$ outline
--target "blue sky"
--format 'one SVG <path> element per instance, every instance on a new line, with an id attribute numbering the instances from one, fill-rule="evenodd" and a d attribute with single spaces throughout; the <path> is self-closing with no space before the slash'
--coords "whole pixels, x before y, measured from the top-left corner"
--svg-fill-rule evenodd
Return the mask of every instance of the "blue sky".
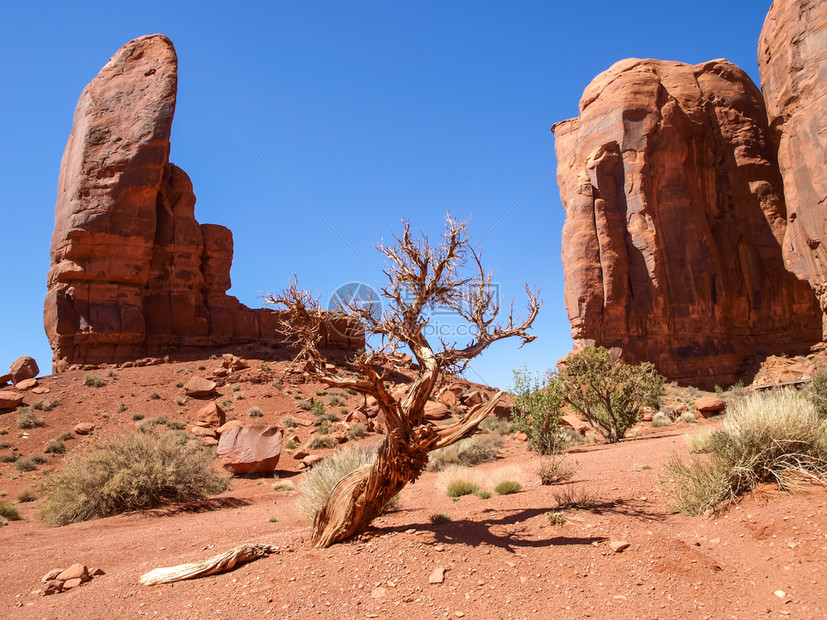
<path id="1" fill-rule="evenodd" d="M 381 256 L 372 245 L 400 230 L 400 218 L 410 218 L 414 230 L 437 235 L 446 211 L 470 220 L 471 237 L 483 240 L 483 256 L 505 296 L 524 304 L 522 282 L 541 288 L 544 306 L 534 328 L 539 339 L 520 350 L 513 342 L 498 343 L 474 363 L 468 378 L 508 387 L 512 369 L 524 363 L 538 372 L 551 367 L 571 348 L 570 331 L 562 301 L 563 277 L 560 254 L 563 213 L 553 172 L 499 227 L 494 227 L 556 164 L 551 124 L 576 115 L 581 93 L 594 76 L 624 57 L 648 57 L 697 63 L 722 56 L 739 65 L 758 83 L 757 41 L 770 0 L 593 2 L 362 2 L 169 3 L 7 3 L 2 10 L 0 46 L 4 60 L 4 96 L 0 102 L 0 186 L 2 210 L 0 261 L 5 275 L 0 302 L 0 374 L 19 355 L 34 355 L 44 375 L 50 372 L 51 354 L 41 321 L 60 159 L 70 131 L 73 111 L 81 90 L 122 44 L 140 35 L 161 32 L 172 38 L 179 56 L 179 89 L 170 160 L 186 170 L 195 184 L 197 220 L 229 226 L 235 237 L 232 293 L 249 306 L 261 306 L 260 292 L 281 290 L 291 274 L 325 298 L 346 281 L 381 285 Z M 237 130 L 369 264 L 357 257 L 220 121 L 212 108 Z"/>

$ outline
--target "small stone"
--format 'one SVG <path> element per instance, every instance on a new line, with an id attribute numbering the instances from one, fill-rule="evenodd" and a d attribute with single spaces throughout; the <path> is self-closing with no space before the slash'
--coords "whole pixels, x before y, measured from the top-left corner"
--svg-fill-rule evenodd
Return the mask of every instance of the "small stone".
<path id="1" fill-rule="evenodd" d="M 76 578 L 86 582 L 90 579 L 88 569 L 85 565 L 79 563 L 75 563 L 60 573 L 56 578 L 63 581 L 67 581 Z"/>
<path id="2" fill-rule="evenodd" d="M 98 567 L 89 570 L 90 577 L 91 576 L 101 576 L 106 574 L 104 570 Z"/>
<path id="3" fill-rule="evenodd" d="M 41 386 L 40 386 L 32 388 L 32 393 L 40 395 L 50 393 L 50 388 Z"/>
<path id="4" fill-rule="evenodd" d="M 513 437 L 515 440 L 519 441 L 524 442 L 528 440 L 526 433 L 520 431 L 516 433 L 515 433 Z"/>
<path id="5" fill-rule="evenodd" d="M 461 618 L 465 616 L 464 612 L 458 610 L 454 612 L 455 617 Z"/>
<path id="6" fill-rule="evenodd" d="M 81 422 L 74 426 L 73 431 L 78 435 L 87 435 L 91 433 L 95 430 L 95 424 L 90 422 Z"/>
<path id="7" fill-rule="evenodd" d="M 203 377 L 197 376 L 193 376 L 187 383 L 184 389 L 186 395 L 195 398 L 204 398 L 212 396 L 218 384 Z"/>
<path id="8" fill-rule="evenodd" d="M 305 458 L 310 454 L 308 451 L 301 449 L 297 450 L 293 453 L 293 458 L 296 460 L 301 460 Z"/>
<path id="9" fill-rule="evenodd" d="M 773 594 L 777 597 L 781 599 L 785 598 L 786 594 L 786 592 L 780 589 L 775 591 L 774 592 Z"/>
<path id="10" fill-rule="evenodd" d="M 37 387 L 38 383 L 36 378 L 23 379 L 25 380 L 20 381 L 14 385 L 15 389 L 22 391 L 28 390 Z"/>
<path id="11" fill-rule="evenodd" d="M 429 576 L 429 584 L 440 584 L 444 582 L 444 578 L 445 568 L 440 565 L 433 570 Z"/>
<path id="12" fill-rule="evenodd" d="M 312 455 L 307 456 L 302 459 L 302 462 L 305 467 L 310 468 L 325 458 L 323 455 L 315 454 L 316 455 Z"/>
<path id="13" fill-rule="evenodd" d="M 610 547 L 614 553 L 619 553 L 630 547 L 630 543 L 622 540 L 614 540 L 610 543 Z"/>
<path id="14" fill-rule="evenodd" d="M 40 580 L 44 583 L 54 580 L 66 569 L 62 568 L 54 568 L 45 574 Z"/>
<path id="15" fill-rule="evenodd" d="M 75 579 L 70 579 L 63 582 L 63 590 L 69 590 L 79 586 L 83 581 L 79 578 L 73 578 Z"/>
<path id="16" fill-rule="evenodd" d="M 197 425 L 205 427 L 222 427 L 226 422 L 226 415 L 223 409 L 215 402 L 210 402 L 200 409 L 197 415 Z"/>
<path id="17" fill-rule="evenodd" d="M 43 596 L 59 593 L 63 590 L 64 583 L 59 580 L 54 579 L 52 580 L 46 581 L 42 592 Z"/>
<path id="18" fill-rule="evenodd" d="M 374 589 L 373 589 L 371 593 L 371 597 L 375 599 L 380 599 L 385 597 L 386 593 L 386 588 L 382 587 L 378 587 Z"/>

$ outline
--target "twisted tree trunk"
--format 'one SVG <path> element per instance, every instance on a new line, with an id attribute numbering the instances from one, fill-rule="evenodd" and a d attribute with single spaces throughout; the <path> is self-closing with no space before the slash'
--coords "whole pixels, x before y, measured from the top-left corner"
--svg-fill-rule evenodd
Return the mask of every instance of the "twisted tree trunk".
<path id="1" fill-rule="evenodd" d="M 416 480 L 427 465 L 429 451 L 453 444 L 475 428 L 493 409 L 503 392 L 498 392 L 491 400 L 473 408 L 458 422 L 438 429 L 427 423 L 421 424 L 405 432 L 405 418 L 392 418 L 394 427 L 388 429 L 386 436 L 379 448 L 376 461 L 371 465 L 363 466 L 345 477 L 334 487 L 325 504 L 315 517 L 311 541 L 313 547 L 324 548 L 364 532 L 375 518 L 380 515 L 385 505 L 408 483 Z"/>

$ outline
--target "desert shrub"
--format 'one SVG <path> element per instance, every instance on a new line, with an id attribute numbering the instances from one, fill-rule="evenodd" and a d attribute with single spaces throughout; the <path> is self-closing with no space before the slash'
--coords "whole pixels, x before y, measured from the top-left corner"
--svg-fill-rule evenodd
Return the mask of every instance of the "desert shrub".
<path id="1" fill-rule="evenodd" d="M 181 395 L 177 395 L 174 399 L 175 404 L 179 406 L 183 406 L 186 402 L 186 398 L 185 397 Z"/>
<path id="2" fill-rule="evenodd" d="M 481 499 L 488 499 L 492 496 L 491 492 L 483 490 L 478 490 L 473 493 L 473 495 Z"/>
<path id="3" fill-rule="evenodd" d="M 67 441 L 74 438 L 73 432 L 69 431 L 64 431 L 58 436 L 58 440 L 63 441 Z"/>
<path id="4" fill-rule="evenodd" d="M 451 516 L 445 513 L 435 513 L 430 515 L 429 516 L 429 520 L 432 524 L 437 525 L 447 523 L 452 521 Z"/>
<path id="5" fill-rule="evenodd" d="M 259 365 L 259 370 L 263 371 L 264 372 L 269 372 L 270 370 L 270 366 L 268 362 L 266 361 L 262 361 Z"/>
<path id="6" fill-rule="evenodd" d="M 107 384 L 106 379 L 100 376 L 96 375 L 86 375 L 84 379 L 84 386 L 98 388 L 103 387 Z"/>
<path id="7" fill-rule="evenodd" d="M 315 401 L 312 399 L 308 400 L 301 400 L 298 404 L 299 408 L 305 411 L 310 411 L 313 409 Z"/>
<path id="8" fill-rule="evenodd" d="M 69 459 L 63 471 L 50 477 L 45 484 L 46 498 L 40 516 L 49 525 L 60 525 L 108 516 L 128 511 L 156 507 L 171 501 L 176 502 L 196 500 L 223 491 L 226 486 L 226 479 L 219 476 L 213 469 L 214 452 L 201 450 L 197 442 L 180 443 L 172 433 L 158 437 L 139 433 L 130 433 L 110 438 L 84 454 Z"/>
<path id="9" fill-rule="evenodd" d="M 168 424 L 169 420 L 169 418 L 165 415 L 161 415 L 156 417 L 153 421 L 155 425 L 164 425 Z"/>
<path id="10" fill-rule="evenodd" d="M 237 392 L 240 390 L 240 386 L 238 385 L 233 385 L 231 388 L 232 392 Z"/>
<path id="11" fill-rule="evenodd" d="M 8 502 L 0 502 L 0 519 L 4 519 L 8 521 L 20 520 L 20 517 L 16 507 Z"/>
<path id="12" fill-rule="evenodd" d="M 0 449 L 7 449 L 11 448 L 11 443 L 7 441 L 0 441 Z"/>
<path id="13" fill-rule="evenodd" d="M 640 418 L 644 406 L 658 407 L 663 389 L 664 379 L 650 362 L 634 365 L 624 364 L 605 348 L 589 346 L 569 356 L 560 367 L 559 377 L 565 393 L 565 400 L 588 420 L 590 424 L 610 443 L 617 443 Z"/>
<path id="14" fill-rule="evenodd" d="M 174 430 L 182 430 L 186 428 L 186 423 L 182 420 L 167 420 L 166 425 L 169 429 Z"/>
<path id="15" fill-rule="evenodd" d="M 367 433 L 367 429 L 366 425 L 360 422 L 355 422 L 348 431 L 348 437 L 352 439 L 356 439 L 364 437 Z"/>
<path id="16" fill-rule="evenodd" d="M 293 450 L 297 447 L 297 443 L 294 439 L 290 439 L 284 446 L 284 450 L 288 452 Z"/>
<path id="17" fill-rule="evenodd" d="M 292 482 L 287 481 L 283 481 L 274 485 L 273 490 L 276 492 L 283 492 L 296 490 L 295 489 Z"/>
<path id="18" fill-rule="evenodd" d="M 819 371 L 813 375 L 811 384 L 807 393 L 809 398 L 816 408 L 818 414 L 821 419 L 827 418 L 827 372 Z"/>
<path id="19" fill-rule="evenodd" d="M 305 476 L 299 487 L 301 494 L 297 502 L 298 510 L 309 519 L 313 520 L 317 512 L 322 508 L 334 486 L 343 478 L 361 467 L 370 466 L 374 463 L 377 455 L 376 447 L 370 447 L 354 445 L 335 452 L 314 466 Z"/>
<path id="20" fill-rule="evenodd" d="M 60 440 L 56 440 L 48 443 L 45 448 L 45 453 L 62 454 L 66 452 L 66 447 L 64 442 Z"/>
<path id="21" fill-rule="evenodd" d="M 273 380 L 273 381 L 271 384 L 272 387 L 276 389 L 281 390 L 282 388 L 283 387 L 281 382 L 277 380 Z"/>
<path id="22" fill-rule="evenodd" d="M 224 399 L 221 403 L 221 407 L 226 411 L 232 410 L 233 406 L 233 401 L 230 399 Z"/>
<path id="23" fill-rule="evenodd" d="M 297 425 L 295 421 L 292 416 L 285 416 L 281 421 L 282 426 L 286 428 L 295 428 Z"/>
<path id="24" fill-rule="evenodd" d="M 340 420 L 339 416 L 333 412 L 324 412 L 322 409 L 322 413 L 316 415 L 316 419 L 313 424 L 316 426 L 321 426 L 326 423 L 336 422 Z"/>
<path id="25" fill-rule="evenodd" d="M 707 454 L 691 456 L 688 461 L 674 456 L 667 464 L 667 475 L 664 482 L 673 489 L 674 507 L 687 515 L 698 515 L 733 501 L 762 482 L 774 483 L 782 491 L 791 491 L 803 480 L 827 481 L 827 423 L 819 419 L 818 408 L 804 395 L 790 389 L 771 392 L 756 393 L 734 401 L 729 406 L 723 429 L 710 434 L 703 444 Z"/>
<path id="26" fill-rule="evenodd" d="M 713 434 L 717 432 L 710 429 L 704 429 L 693 433 L 684 435 L 684 440 L 690 448 L 690 452 L 699 454 L 709 452 L 710 442 L 712 440 Z"/>
<path id="27" fill-rule="evenodd" d="M 513 424 L 509 421 L 490 414 L 480 425 L 481 430 L 487 433 L 494 433 L 502 435 L 506 435 L 513 432 Z"/>
<path id="28" fill-rule="evenodd" d="M 155 421 L 152 417 L 147 419 L 141 419 L 136 426 L 138 432 L 145 433 L 153 433 L 155 425 Z"/>
<path id="29" fill-rule="evenodd" d="M 37 417 L 31 409 L 27 407 L 23 407 L 18 410 L 18 428 L 23 429 L 33 429 L 39 427 L 45 426 L 45 419 Z"/>
<path id="30" fill-rule="evenodd" d="M 254 406 L 249 409 L 248 412 L 249 417 L 254 418 L 258 418 L 263 417 L 263 414 L 260 408 Z"/>
<path id="31" fill-rule="evenodd" d="M 158 400 L 161 398 L 159 394 L 156 392 L 154 392 L 149 395 L 149 399 L 152 400 Z"/>
<path id="32" fill-rule="evenodd" d="M 137 413 L 133 413 L 131 417 L 132 421 L 138 422 L 144 419 L 144 417 L 145 417 L 143 413 L 135 412 Z"/>
<path id="33" fill-rule="evenodd" d="M 651 423 L 653 427 L 661 427 L 669 425 L 671 422 L 670 416 L 665 411 L 659 411 L 653 415 L 652 423 Z"/>
<path id="34" fill-rule="evenodd" d="M 562 512 L 556 511 L 550 511 L 547 515 L 548 520 L 551 525 L 561 525 L 565 524 L 566 520 L 565 516 Z"/>
<path id="35" fill-rule="evenodd" d="M 476 474 L 470 468 L 456 465 L 442 470 L 437 477 L 437 487 L 448 496 L 453 498 L 474 493 L 481 489 Z"/>
<path id="36" fill-rule="evenodd" d="M 522 484 L 520 482 L 511 480 L 506 480 L 501 482 L 494 487 L 494 491 L 500 495 L 504 495 L 511 494 L 519 492 L 522 488 Z"/>
<path id="37" fill-rule="evenodd" d="M 21 490 L 16 497 L 18 503 L 25 503 L 34 501 L 38 498 L 31 489 L 26 488 Z"/>
<path id="38" fill-rule="evenodd" d="M 495 461 L 502 439 L 498 436 L 491 436 L 485 437 L 477 435 L 461 440 L 451 445 L 430 452 L 426 471 L 441 471 L 447 467 L 455 465 L 470 467 L 482 463 Z"/>
<path id="39" fill-rule="evenodd" d="M 696 416 L 692 413 L 687 411 L 681 414 L 680 418 L 680 422 L 688 423 L 692 424 L 696 422 Z"/>
<path id="40" fill-rule="evenodd" d="M 325 408 L 324 404 L 322 400 L 313 400 L 312 405 L 310 411 L 315 415 L 320 417 L 325 415 Z"/>
<path id="41" fill-rule="evenodd" d="M 17 453 L 11 453 L 9 454 L 0 454 L 0 463 L 13 463 L 17 461 L 18 457 Z"/>
<path id="42" fill-rule="evenodd" d="M 555 493 L 554 498 L 559 509 L 589 509 L 595 507 L 599 502 L 597 496 L 590 490 L 582 486 L 568 486 Z"/>
<path id="43" fill-rule="evenodd" d="M 324 397 L 324 396 L 328 395 L 328 391 L 322 390 L 316 390 L 315 393 L 316 396 Z"/>
<path id="44" fill-rule="evenodd" d="M 512 409 L 512 420 L 514 427 L 525 433 L 532 448 L 541 455 L 548 455 L 558 453 L 563 449 L 560 433 L 560 421 L 565 394 L 561 383 L 548 372 L 544 378 L 529 372 L 524 368 L 514 370 L 514 405 Z"/>
<path id="45" fill-rule="evenodd" d="M 45 412 L 51 411 L 57 407 L 60 403 L 56 398 L 52 400 L 46 400 L 36 403 L 33 407 L 34 409 L 41 410 Z"/>
<path id="46" fill-rule="evenodd" d="M 39 454 L 35 454 L 30 457 L 35 464 L 45 464 L 49 462 L 47 457 L 43 455 Z"/>
<path id="47" fill-rule="evenodd" d="M 21 458 L 15 461 L 15 468 L 22 473 L 22 472 L 26 472 L 33 471 L 37 468 L 37 464 L 33 457 L 27 457 L 25 458 Z"/>
<path id="48" fill-rule="evenodd" d="M 307 444 L 307 449 L 318 449 L 327 448 L 331 449 L 336 447 L 338 444 L 336 440 L 331 437 L 323 435 L 318 435 L 311 437 Z"/>
<path id="49" fill-rule="evenodd" d="M 334 407 L 342 406 L 346 403 L 336 395 L 330 394 L 328 401 L 329 406 Z"/>

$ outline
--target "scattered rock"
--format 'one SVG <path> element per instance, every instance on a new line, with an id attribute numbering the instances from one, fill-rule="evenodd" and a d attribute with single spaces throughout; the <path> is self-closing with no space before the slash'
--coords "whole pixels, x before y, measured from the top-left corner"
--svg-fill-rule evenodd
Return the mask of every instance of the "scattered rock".
<path id="1" fill-rule="evenodd" d="M 726 405 L 725 401 L 718 397 L 708 396 L 700 398 L 695 401 L 695 409 L 704 417 L 709 417 L 717 414 L 721 412 L 725 409 Z"/>
<path id="2" fill-rule="evenodd" d="M 445 567 L 438 566 L 430 573 L 429 578 L 429 584 L 440 584 L 444 582 Z"/>
<path id="3" fill-rule="evenodd" d="M 217 433 L 222 434 L 228 430 L 235 427 L 241 426 L 244 424 L 239 420 L 230 420 L 216 429 Z"/>
<path id="4" fill-rule="evenodd" d="M 39 371 L 38 365 L 32 357 L 24 356 L 16 360 L 11 365 L 9 373 L 10 374 L 12 383 L 16 385 L 19 382 L 27 379 L 34 378 L 38 375 Z"/>
<path id="5" fill-rule="evenodd" d="M 514 439 L 518 441 L 524 442 L 528 440 L 527 434 L 521 431 L 517 431 L 513 436 Z"/>
<path id="6" fill-rule="evenodd" d="M 193 426 L 188 429 L 189 433 L 197 437 L 207 437 L 218 438 L 219 433 L 218 433 L 217 429 L 200 426 Z"/>
<path id="7" fill-rule="evenodd" d="M 461 402 L 465 405 L 470 407 L 482 403 L 482 393 L 478 390 L 473 390 L 461 396 Z"/>
<path id="8" fill-rule="evenodd" d="M 450 412 L 447 406 L 442 403 L 432 401 L 428 401 L 424 408 L 424 419 L 429 420 L 441 420 L 449 416 Z"/>
<path id="9" fill-rule="evenodd" d="M 276 425 L 264 423 L 253 423 L 255 424 L 234 426 L 221 433 L 217 453 L 221 458 L 222 466 L 236 474 L 242 474 L 254 472 L 259 474 L 274 473 L 279 460 L 283 437 L 283 431 Z"/>
<path id="10" fill-rule="evenodd" d="M 781 599 L 785 598 L 786 594 L 786 592 L 780 589 L 773 592 L 773 594 L 777 597 Z"/>
<path id="11" fill-rule="evenodd" d="M 205 427 L 222 427 L 226 422 L 226 415 L 223 409 L 215 402 L 210 402 L 200 409 L 197 415 L 197 425 Z"/>
<path id="12" fill-rule="evenodd" d="M 62 582 L 63 584 L 63 590 L 69 590 L 79 586 L 83 583 L 83 580 L 79 578 L 73 578 Z"/>
<path id="13" fill-rule="evenodd" d="M 76 424 L 73 430 L 77 435 L 87 435 L 91 433 L 95 430 L 95 424 L 90 422 L 82 422 L 77 424 Z"/>
<path id="14" fill-rule="evenodd" d="M 18 382 L 14 384 L 15 389 L 20 391 L 24 391 L 37 387 L 38 383 L 36 378 L 29 378 Z"/>
<path id="15" fill-rule="evenodd" d="M 222 367 L 228 370 L 235 371 L 244 369 L 249 368 L 249 364 L 245 361 L 239 358 L 234 355 L 228 353 L 222 355 Z"/>
<path id="16" fill-rule="evenodd" d="M 92 577 L 105 575 L 106 574 L 104 570 L 98 567 L 89 570 L 89 575 Z"/>
<path id="17" fill-rule="evenodd" d="M 24 396 L 14 391 L 4 390 L 0 392 L 0 409 L 14 409 L 23 403 Z"/>
<path id="18" fill-rule="evenodd" d="M 386 588 L 382 587 L 375 587 L 371 592 L 371 598 L 377 599 L 381 599 L 385 597 L 386 593 Z"/>
<path id="19" fill-rule="evenodd" d="M 90 578 L 87 566 L 79 563 L 75 563 L 60 573 L 56 578 L 57 579 L 65 582 L 72 579 L 77 579 L 81 581 L 88 581 Z"/>
<path id="20" fill-rule="evenodd" d="M 570 428 L 576 432 L 582 435 L 589 429 L 589 425 L 583 421 L 577 416 L 572 414 L 567 414 L 562 416 L 561 417 L 561 424 Z"/>
<path id="21" fill-rule="evenodd" d="M 207 398 L 212 396 L 215 392 L 217 385 L 215 382 L 200 376 L 193 376 L 184 387 L 186 395 L 195 398 Z"/>
<path id="22" fill-rule="evenodd" d="M 32 393 L 40 395 L 46 394 L 51 392 L 51 389 L 47 387 L 39 386 L 32 389 Z"/>
<path id="23" fill-rule="evenodd" d="M 629 542 L 621 540 L 612 540 L 609 546 L 613 552 L 618 553 L 622 552 L 630 546 Z"/>
<path id="24" fill-rule="evenodd" d="M 305 467 L 310 468 L 325 458 L 323 455 L 317 454 L 312 454 L 303 458 L 302 462 Z"/>
<path id="25" fill-rule="evenodd" d="M 61 568 L 54 568 L 49 571 L 41 578 L 41 582 L 44 583 L 57 579 L 59 575 L 67 569 Z"/>
<path id="26" fill-rule="evenodd" d="M 208 446 L 216 446 L 219 444 L 219 440 L 213 437 L 202 437 L 200 440 L 203 445 Z"/>
<path id="27" fill-rule="evenodd" d="M 46 581 L 42 593 L 44 596 L 51 595 L 59 593 L 63 591 L 64 582 L 54 579 Z"/>
<path id="28" fill-rule="evenodd" d="M 294 452 L 292 456 L 296 460 L 302 460 L 310 455 L 311 454 L 307 451 L 303 449 L 299 449 Z"/>

